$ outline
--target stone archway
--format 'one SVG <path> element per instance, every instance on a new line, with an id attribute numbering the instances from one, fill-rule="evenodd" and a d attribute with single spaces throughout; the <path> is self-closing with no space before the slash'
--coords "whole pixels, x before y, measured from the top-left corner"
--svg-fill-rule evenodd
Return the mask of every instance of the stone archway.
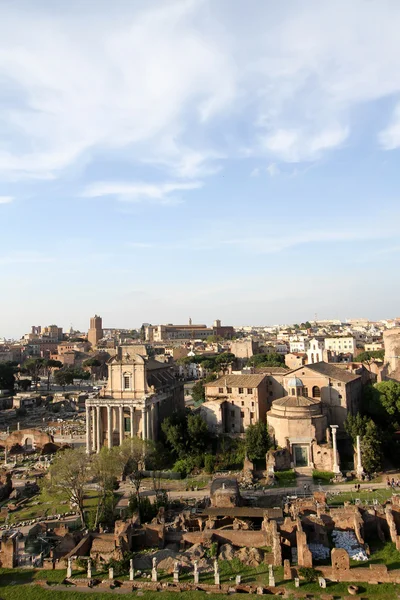
<path id="1" fill-rule="evenodd" d="M 34 441 L 32 437 L 27 436 L 24 441 L 23 444 L 24 450 L 29 451 L 34 449 Z"/>

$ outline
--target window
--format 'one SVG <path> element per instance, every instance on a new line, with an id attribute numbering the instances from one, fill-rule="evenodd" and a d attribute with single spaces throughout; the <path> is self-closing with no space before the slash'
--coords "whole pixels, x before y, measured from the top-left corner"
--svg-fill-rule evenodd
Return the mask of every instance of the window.
<path id="1" fill-rule="evenodd" d="M 130 388 L 130 376 L 128 375 L 124 375 L 124 388 L 125 390 Z"/>
<path id="2" fill-rule="evenodd" d="M 250 412 L 250 420 L 253 420 L 254 418 L 254 412 Z"/>
<path id="3" fill-rule="evenodd" d="M 241 414 L 241 419 L 243 419 L 245 415 L 243 411 L 241 411 L 240 416 Z"/>
<path id="4" fill-rule="evenodd" d="M 223 388 L 219 387 L 221 388 L 218 389 L 219 393 L 223 393 L 224 389 L 223 391 Z"/>
<path id="5" fill-rule="evenodd" d="M 342 399 L 342 395 L 339 394 L 338 397 L 340 399 Z"/>
<path id="6" fill-rule="evenodd" d="M 292 395 L 295 396 L 296 394 L 296 392 L 295 388 L 292 388 Z"/>
<path id="7" fill-rule="evenodd" d="M 339 387 L 341 387 L 341 382 L 338 382 L 337 385 Z"/>
<path id="8" fill-rule="evenodd" d="M 303 389 L 303 394 L 306 398 L 308 395 L 308 389 L 309 388 L 305 387 Z"/>
<path id="9" fill-rule="evenodd" d="M 247 392 L 248 394 L 252 394 L 253 393 L 253 389 L 251 388 L 247 388 Z"/>
<path id="10" fill-rule="evenodd" d="M 320 398 L 321 396 L 320 388 L 318 386 L 314 386 L 312 389 L 312 392 L 313 398 Z"/>
<path id="11" fill-rule="evenodd" d="M 244 406 L 245 405 L 244 401 L 241 401 L 241 406 Z"/>
<path id="12" fill-rule="evenodd" d="M 227 393 L 230 394 L 232 393 L 232 388 L 231 387 L 227 387 Z"/>
<path id="13" fill-rule="evenodd" d="M 238 393 L 241 394 L 245 393 L 244 392 L 244 388 L 239 387 L 238 389 Z"/>

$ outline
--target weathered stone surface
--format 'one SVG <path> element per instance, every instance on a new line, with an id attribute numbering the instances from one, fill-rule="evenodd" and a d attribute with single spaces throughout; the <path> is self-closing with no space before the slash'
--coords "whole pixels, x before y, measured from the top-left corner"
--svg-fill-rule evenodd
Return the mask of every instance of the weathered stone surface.
<path id="1" fill-rule="evenodd" d="M 350 566 L 350 561 L 349 556 L 345 549 L 333 548 L 331 554 L 332 568 L 336 570 L 349 570 Z"/>

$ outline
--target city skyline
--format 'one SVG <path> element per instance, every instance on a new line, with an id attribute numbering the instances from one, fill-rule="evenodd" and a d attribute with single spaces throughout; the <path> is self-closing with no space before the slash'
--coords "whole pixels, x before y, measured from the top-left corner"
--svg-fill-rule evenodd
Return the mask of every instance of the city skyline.
<path id="1" fill-rule="evenodd" d="M 292 323 L 319 315 L 320 319 L 365 317 L 374 320 L 397 316 L 400 279 L 396 276 L 400 247 L 397 222 L 399 214 L 400 74 L 399 4 L 393 1 L 322 4 L 316 1 L 306 4 L 253 1 L 250 12 L 244 2 L 199 0 L 144 3 L 120 1 L 117 9 L 104 1 L 97 2 L 95 15 L 91 7 L 72 0 L 67 7 L 44 0 L 39 3 L 3 3 L 0 8 L 0 221 L 2 225 L 0 337 L 19 337 L 33 324 L 54 322 L 83 329 L 94 312 L 102 315 L 104 327 L 138 326 L 143 322 L 210 322 L 219 317 L 225 324 Z"/>

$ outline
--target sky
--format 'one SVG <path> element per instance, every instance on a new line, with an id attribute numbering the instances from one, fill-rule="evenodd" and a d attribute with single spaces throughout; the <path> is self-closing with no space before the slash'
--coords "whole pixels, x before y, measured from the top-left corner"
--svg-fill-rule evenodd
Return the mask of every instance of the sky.
<path id="1" fill-rule="evenodd" d="M 215 318 L 232 325 L 291 323 L 313 318 L 382 318 L 399 316 L 400 200 L 400 3 L 396 0 L 338 0 L 334 2 L 255 0 L 119 0 L 113 3 L 103 0 L 44 0 L 0 3 L 0 337 L 19 337 L 37 323 L 87 329 L 90 315 L 101 314 L 104 327 L 137 327 L 143 323 L 211 323 Z"/>

